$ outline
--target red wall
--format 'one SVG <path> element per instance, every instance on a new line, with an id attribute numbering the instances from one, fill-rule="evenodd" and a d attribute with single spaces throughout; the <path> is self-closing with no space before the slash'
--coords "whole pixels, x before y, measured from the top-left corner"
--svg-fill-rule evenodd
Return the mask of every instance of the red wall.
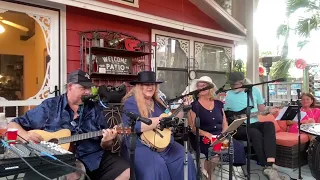
<path id="1" fill-rule="evenodd" d="M 125 5 L 107 0 L 97 0 L 104 3 L 111 4 L 138 11 L 141 12 L 158 16 L 174 20 L 191 24 L 209 28 L 223 31 L 222 27 L 212 19 L 204 13 L 196 6 L 188 0 L 139 0 L 139 8 L 132 7 L 127 5 Z"/>
<path id="2" fill-rule="evenodd" d="M 67 6 L 66 20 L 67 26 L 67 73 L 80 68 L 80 37 L 79 33 L 82 31 L 95 30 L 95 29 L 106 30 L 112 30 L 121 32 L 129 34 L 143 41 L 151 41 L 151 29 L 157 29 L 196 37 L 218 41 L 223 42 L 233 42 L 227 40 L 204 36 L 192 33 L 190 33 L 150 24 L 132 20 L 123 18 L 116 16 L 106 14 L 83 9 Z M 146 70 L 150 70 L 151 59 L 151 55 L 149 55 L 144 57 L 145 60 Z M 124 80 L 116 79 L 119 80 L 115 82 L 113 81 L 108 83 L 114 84 L 122 83 Z M 106 80 L 97 82 L 99 84 L 105 84 Z M 143 0 L 147 2 L 152 0 Z M 220 26 L 216 26 L 217 28 L 220 28 Z M 180 16 L 176 17 L 180 19 Z M 199 12 L 199 17 L 201 15 Z"/>
<path id="3" fill-rule="evenodd" d="M 66 17 L 67 27 L 67 73 L 80 68 L 80 37 L 79 33 L 82 31 L 93 30 L 97 29 L 106 30 L 111 30 L 118 31 L 129 34 L 134 36 L 140 40 L 145 41 L 150 41 L 151 37 L 151 32 L 150 28 L 139 26 L 138 22 L 135 23 L 131 20 L 117 17 L 101 13 L 91 11 L 72 7 L 67 7 L 67 13 Z M 146 69 L 150 70 L 150 56 L 145 56 L 146 64 Z M 134 26 L 131 24 L 135 24 Z"/>

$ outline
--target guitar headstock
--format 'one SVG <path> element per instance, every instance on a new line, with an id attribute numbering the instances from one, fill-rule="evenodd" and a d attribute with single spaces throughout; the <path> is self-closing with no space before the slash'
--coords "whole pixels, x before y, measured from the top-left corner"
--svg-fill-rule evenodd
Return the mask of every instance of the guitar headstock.
<path id="1" fill-rule="evenodd" d="M 116 128 L 118 134 L 122 134 L 120 135 L 127 134 L 131 134 L 131 128 L 125 127 L 126 128 L 120 127 L 118 128 Z"/>

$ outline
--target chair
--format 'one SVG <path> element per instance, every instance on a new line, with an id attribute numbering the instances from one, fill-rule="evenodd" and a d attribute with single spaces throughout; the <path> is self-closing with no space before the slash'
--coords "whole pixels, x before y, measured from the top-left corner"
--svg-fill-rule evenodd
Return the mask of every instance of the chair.
<path id="1" fill-rule="evenodd" d="M 275 126 L 276 136 L 276 142 L 277 146 L 276 153 L 277 151 L 276 158 L 276 163 L 274 164 L 284 167 L 293 168 L 297 168 L 298 166 L 298 153 L 299 153 L 300 153 L 301 161 L 301 165 L 303 165 L 307 164 L 307 155 L 306 150 L 308 146 L 309 141 L 309 137 L 305 134 L 301 134 L 301 147 L 300 152 L 299 152 L 298 151 L 298 134 L 294 133 L 289 133 L 287 130 L 288 127 L 285 120 L 275 120 L 276 115 L 269 115 L 265 116 L 260 115 L 258 118 L 260 122 L 273 122 Z"/>

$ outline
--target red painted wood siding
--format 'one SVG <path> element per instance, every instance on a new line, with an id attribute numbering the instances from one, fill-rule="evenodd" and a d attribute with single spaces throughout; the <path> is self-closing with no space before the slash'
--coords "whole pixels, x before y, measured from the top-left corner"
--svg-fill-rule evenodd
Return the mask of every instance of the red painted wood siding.
<path id="1" fill-rule="evenodd" d="M 96 29 L 105 30 L 113 30 L 129 34 L 138 38 L 143 41 L 151 41 L 151 29 L 157 29 L 166 31 L 176 33 L 217 41 L 223 42 L 232 43 L 232 41 L 210 37 L 192 33 L 185 32 L 155 25 L 150 24 L 132 20 L 123 18 L 116 16 L 106 14 L 83 9 L 67 6 L 66 21 L 67 29 L 67 73 L 80 68 L 80 37 L 79 33 L 82 31 L 94 30 Z M 145 57 L 146 70 L 150 70 L 151 59 L 151 55 Z M 122 83 L 126 79 L 119 79 L 120 77 L 106 83 L 110 84 L 117 84 Z M 99 84 L 105 84 L 107 80 L 96 81 Z"/>
<path id="2" fill-rule="evenodd" d="M 80 68 L 80 37 L 79 33 L 82 31 L 93 30 L 97 29 L 106 30 L 113 30 L 129 34 L 134 36 L 143 41 L 151 41 L 151 32 L 150 28 L 142 27 L 137 23 L 135 23 L 131 20 L 105 14 L 91 11 L 72 7 L 67 7 L 67 12 L 66 16 L 67 28 L 67 73 Z M 150 63 L 151 55 L 145 57 L 146 63 L 146 69 L 150 71 Z M 103 85 L 104 80 L 98 83 L 102 83 Z"/>
<path id="3" fill-rule="evenodd" d="M 139 8 L 132 7 L 127 5 L 125 5 L 107 0 L 98 0 L 98 1 L 109 4 L 115 5 L 134 10 L 141 12 L 158 16 L 174 20 L 204 27 L 219 30 L 224 31 L 222 27 L 219 24 L 204 13 L 196 6 L 188 0 L 139 0 Z"/>

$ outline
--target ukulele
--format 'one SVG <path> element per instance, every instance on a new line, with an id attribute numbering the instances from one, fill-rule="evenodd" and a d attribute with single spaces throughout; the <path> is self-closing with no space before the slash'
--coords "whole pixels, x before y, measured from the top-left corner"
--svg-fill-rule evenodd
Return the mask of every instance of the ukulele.
<path id="1" fill-rule="evenodd" d="M 171 139 L 171 135 L 172 133 L 171 129 L 167 128 L 164 128 L 161 132 L 161 130 L 157 128 L 155 129 L 143 132 L 140 137 L 143 142 L 147 144 L 151 149 L 154 149 L 159 152 L 163 151 L 169 144 Z M 183 103 L 178 106 L 178 108 L 172 113 L 163 113 L 158 117 L 174 117 L 183 109 L 184 105 Z"/>
<path id="2" fill-rule="evenodd" d="M 91 132 L 83 133 L 81 134 L 71 135 L 71 131 L 68 129 L 61 129 L 61 130 L 54 132 L 49 132 L 42 130 L 32 130 L 28 132 L 33 132 L 38 134 L 42 137 L 44 141 L 51 142 L 52 142 L 61 146 L 63 149 L 68 150 L 70 149 L 70 143 L 78 141 L 92 138 L 102 136 L 102 130 Z M 131 129 L 129 128 L 116 128 L 118 134 L 129 134 L 131 133 Z"/>

